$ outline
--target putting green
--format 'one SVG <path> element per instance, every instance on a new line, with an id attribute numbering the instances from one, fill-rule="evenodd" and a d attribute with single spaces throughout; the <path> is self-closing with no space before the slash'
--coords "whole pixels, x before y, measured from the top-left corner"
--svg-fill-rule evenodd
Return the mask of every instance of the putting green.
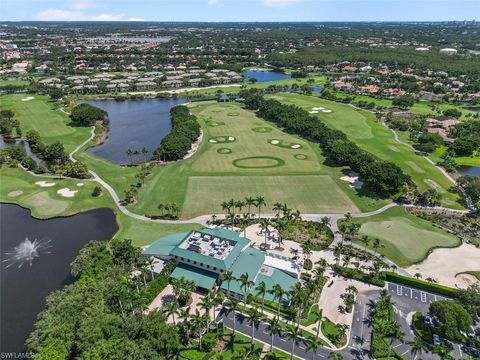
<path id="1" fill-rule="evenodd" d="M 217 153 L 222 154 L 231 154 L 232 152 L 233 151 L 229 148 L 219 148 L 217 151 Z"/>
<path id="2" fill-rule="evenodd" d="M 205 120 L 205 124 L 210 127 L 215 127 L 225 125 L 225 123 L 224 122 L 220 122 L 214 121 L 210 119 L 206 119 L 208 120 Z"/>
<path id="3" fill-rule="evenodd" d="M 229 112 L 228 111 L 227 116 L 236 117 L 240 115 L 240 113 L 235 111 L 233 112 Z"/>
<path id="4" fill-rule="evenodd" d="M 251 130 L 255 132 L 262 133 L 268 133 L 272 131 L 273 129 L 270 127 L 266 127 L 261 126 L 257 127 L 253 127 Z"/>
<path id="5" fill-rule="evenodd" d="M 405 267 L 421 261 L 425 258 L 432 249 L 439 247 L 453 247 L 459 245 L 460 240 L 453 235 L 435 227 L 429 222 L 408 214 L 402 207 L 395 207 L 386 211 L 381 214 L 355 221 L 362 223 L 360 233 L 380 240 L 383 247 L 377 250 L 382 254 L 400 266 Z"/>
<path id="6" fill-rule="evenodd" d="M 295 154 L 294 157 L 295 159 L 300 160 L 307 160 L 308 158 L 308 156 L 304 154 Z"/>
<path id="7" fill-rule="evenodd" d="M 233 136 L 217 136 L 210 139 L 209 138 L 209 143 L 215 144 L 216 143 L 231 143 L 235 141 L 237 139 Z"/>
<path id="8" fill-rule="evenodd" d="M 51 197 L 48 191 L 43 191 L 32 195 L 24 199 L 24 202 L 27 206 L 36 208 L 41 213 L 46 216 L 53 216 L 61 214 L 69 208 L 69 202 L 55 199 Z"/>
<path id="9" fill-rule="evenodd" d="M 270 156 L 253 156 L 251 157 L 241 158 L 233 161 L 232 163 L 235 167 L 249 169 L 270 168 L 283 166 L 285 163 L 285 161 L 279 158 Z"/>

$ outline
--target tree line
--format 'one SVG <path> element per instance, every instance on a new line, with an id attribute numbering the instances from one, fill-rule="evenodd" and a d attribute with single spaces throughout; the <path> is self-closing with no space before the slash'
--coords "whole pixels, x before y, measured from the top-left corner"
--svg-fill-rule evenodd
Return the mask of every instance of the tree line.
<path id="1" fill-rule="evenodd" d="M 170 133 L 162 139 L 159 147 L 154 151 L 153 158 L 154 160 L 165 161 L 175 161 L 183 158 L 191 148 L 196 139 L 200 136 L 200 125 L 198 124 L 196 116 L 192 115 L 187 107 L 183 105 L 174 106 L 170 111 L 172 122 L 172 129 Z"/>
<path id="2" fill-rule="evenodd" d="M 260 90 L 255 89 L 241 90 L 240 96 L 245 99 L 245 105 L 252 110 L 257 110 L 262 117 L 279 125 L 289 132 L 300 135 L 310 140 L 317 142 L 331 160 L 341 166 L 348 166 L 354 171 L 359 173 L 365 185 L 378 196 L 389 197 L 399 193 L 404 184 L 411 183 L 410 177 L 404 173 L 398 166 L 393 163 L 384 161 L 372 154 L 363 150 L 347 138 L 346 134 L 338 130 L 331 129 L 318 118 L 310 116 L 308 112 L 294 105 L 285 105 L 274 99 L 266 100 Z"/>

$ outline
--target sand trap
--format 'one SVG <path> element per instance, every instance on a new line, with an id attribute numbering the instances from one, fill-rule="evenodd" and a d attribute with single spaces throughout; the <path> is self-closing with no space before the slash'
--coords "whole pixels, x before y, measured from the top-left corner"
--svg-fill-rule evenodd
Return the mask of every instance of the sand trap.
<path id="1" fill-rule="evenodd" d="M 19 190 L 15 191 L 13 191 L 8 193 L 8 195 L 7 193 L 8 197 L 15 197 L 19 196 L 23 194 L 23 191 Z"/>
<path id="2" fill-rule="evenodd" d="M 236 139 L 234 137 L 230 136 L 228 138 L 229 141 L 233 141 Z"/>
<path id="3" fill-rule="evenodd" d="M 55 185 L 56 183 L 44 181 L 39 181 L 34 184 L 41 186 L 39 187 L 51 187 Z"/>
<path id="4" fill-rule="evenodd" d="M 456 275 L 463 272 L 470 271 L 480 271 L 480 249 L 470 244 L 464 244 L 459 247 L 450 249 L 446 248 L 435 249 L 421 264 L 414 265 L 406 269 L 413 276 L 416 272 L 421 273 L 423 278 L 432 277 L 441 284 L 454 287 L 466 288 L 473 281 L 473 277 L 466 274 Z"/>
<path id="5" fill-rule="evenodd" d="M 84 183 L 77 183 L 76 185 L 77 187 L 81 187 L 84 186 Z"/>
<path id="6" fill-rule="evenodd" d="M 78 190 L 71 190 L 68 188 L 62 188 L 57 191 L 57 194 L 61 195 L 61 196 L 69 198 L 74 197 Z"/>
<path id="7" fill-rule="evenodd" d="M 291 148 L 296 149 L 301 147 L 301 145 L 295 144 L 297 145 L 292 145 Z"/>
<path id="8" fill-rule="evenodd" d="M 217 141 L 212 139 L 208 141 L 211 143 L 217 143 Z"/>
<path id="9" fill-rule="evenodd" d="M 319 112 L 317 110 L 313 110 L 308 113 L 312 114 L 316 114 Z"/>
<path id="10" fill-rule="evenodd" d="M 356 173 L 352 172 L 347 176 L 342 176 L 340 179 L 340 180 L 348 182 L 351 187 L 355 189 L 361 189 L 363 185 L 363 182 L 359 180 L 359 176 Z"/>
<path id="11" fill-rule="evenodd" d="M 333 110 L 326 109 L 321 111 L 324 113 L 331 113 L 332 111 Z"/>
<path id="12" fill-rule="evenodd" d="M 25 97 L 27 98 L 23 98 L 22 101 L 30 101 L 36 99 L 33 97 Z"/>
<path id="13" fill-rule="evenodd" d="M 281 142 L 278 140 L 271 140 L 271 142 L 269 143 L 276 145 L 274 144 L 278 144 Z"/>

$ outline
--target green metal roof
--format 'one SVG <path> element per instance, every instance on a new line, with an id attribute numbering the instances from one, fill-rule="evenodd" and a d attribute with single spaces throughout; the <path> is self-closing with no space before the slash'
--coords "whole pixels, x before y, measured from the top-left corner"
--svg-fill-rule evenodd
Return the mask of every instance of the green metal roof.
<path id="1" fill-rule="evenodd" d="M 247 273 L 249 277 L 249 280 L 255 281 L 255 279 L 260 269 L 264 262 L 265 257 L 263 253 L 259 250 L 251 247 L 247 247 L 238 257 L 234 263 L 230 270 L 235 278 L 239 278 L 241 274 Z M 230 291 L 232 291 L 239 294 L 243 294 L 243 290 L 239 281 L 233 280 L 230 284 Z M 228 289 L 228 283 L 224 280 L 221 287 L 226 290 Z"/>
<path id="2" fill-rule="evenodd" d="M 188 234 L 189 233 L 175 233 L 177 234 L 170 235 L 162 238 L 156 241 L 143 251 L 142 254 L 148 256 L 168 256 L 175 247 L 179 245 Z"/>
<path id="3" fill-rule="evenodd" d="M 262 273 L 259 273 L 256 279 L 255 283 L 255 287 L 262 281 L 265 283 L 267 291 L 272 289 L 274 285 L 279 284 L 284 291 L 290 291 L 297 281 L 297 279 L 290 275 L 278 269 L 272 268 L 273 270 L 271 275 L 266 275 Z M 273 296 L 267 292 L 264 299 L 271 301 L 275 300 Z M 282 301 L 288 303 L 290 297 L 286 295 Z M 256 294 L 254 289 L 252 294 Z"/>
<path id="4" fill-rule="evenodd" d="M 179 263 L 174 270 L 170 276 L 177 279 L 184 278 L 190 281 L 194 282 L 196 286 L 208 290 L 212 289 L 218 276 L 214 273 L 203 269 L 197 268 L 187 264 Z"/>
<path id="5" fill-rule="evenodd" d="M 198 253 L 187 249 L 183 249 L 176 246 L 171 250 L 170 255 L 180 257 L 208 265 L 225 271 L 229 270 L 232 265 L 244 248 L 248 246 L 251 240 L 241 237 L 238 232 L 217 228 L 213 229 L 206 229 L 199 231 L 199 232 L 211 235 L 217 237 L 227 239 L 235 242 L 235 243 L 229 254 L 222 260 Z M 184 236 L 185 239 L 188 236 Z"/>

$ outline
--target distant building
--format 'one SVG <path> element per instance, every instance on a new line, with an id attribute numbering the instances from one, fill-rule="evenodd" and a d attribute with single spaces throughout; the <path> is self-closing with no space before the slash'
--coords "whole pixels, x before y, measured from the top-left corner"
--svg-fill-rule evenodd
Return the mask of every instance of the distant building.
<path id="1" fill-rule="evenodd" d="M 444 48 L 439 50 L 440 54 L 449 55 L 454 55 L 458 53 L 458 50 L 451 48 Z"/>

